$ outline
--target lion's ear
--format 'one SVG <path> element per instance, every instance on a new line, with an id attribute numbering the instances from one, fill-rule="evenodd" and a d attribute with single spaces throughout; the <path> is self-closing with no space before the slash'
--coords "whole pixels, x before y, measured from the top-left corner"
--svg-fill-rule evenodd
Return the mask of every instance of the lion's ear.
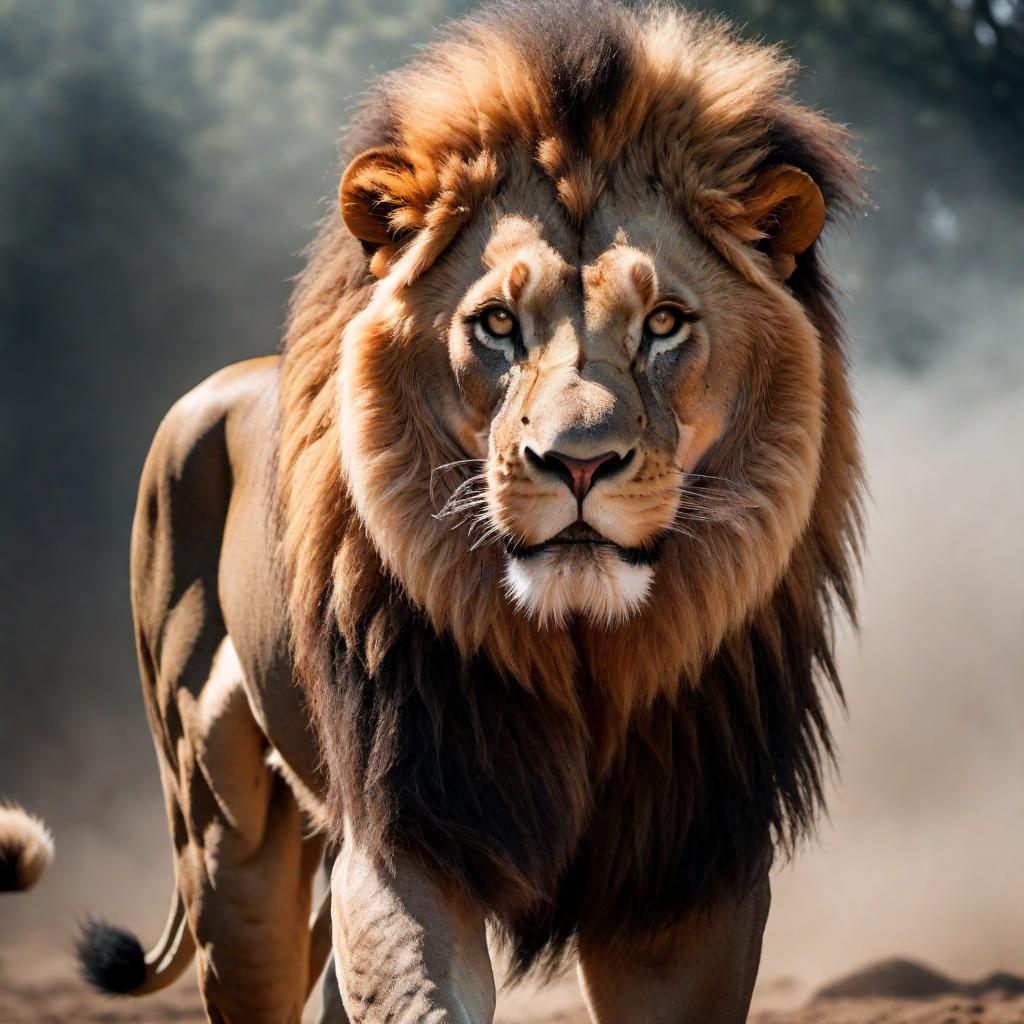
<path id="1" fill-rule="evenodd" d="M 400 242 L 414 227 L 421 213 L 419 189 L 415 167 L 402 149 L 395 146 L 382 146 L 365 150 L 352 160 L 342 178 L 339 191 L 340 209 L 346 225 L 355 237 L 370 246 L 393 245 Z"/>
<path id="2" fill-rule="evenodd" d="M 787 279 L 795 269 L 796 257 L 808 249 L 819 236 L 826 219 L 825 203 L 820 189 L 808 174 L 791 165 L 779 165 L 761 174 L 744 201 L 746 225 L 752 236 L 760 241 L 760 246 L 770 255 L 781 278 Z"/>

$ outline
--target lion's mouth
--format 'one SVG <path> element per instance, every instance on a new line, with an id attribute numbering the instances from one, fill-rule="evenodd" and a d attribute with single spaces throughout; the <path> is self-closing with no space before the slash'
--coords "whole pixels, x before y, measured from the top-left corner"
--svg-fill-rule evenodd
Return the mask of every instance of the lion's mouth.
<path id="1" fill-rule="evenodd" d="M 656 561 L 659 551 L 659 545 L 655 544 L 648 547 L 625 547 L 610 540 L 584 522 L 577 521 L 545 541 L 532 545 L 508 543 L 507 550 L 511 557 L 526 559 L 560 548 L 571 549 L 606 549 L 614 553 L 625 562 L 635 565 L 649 565 Z"/>

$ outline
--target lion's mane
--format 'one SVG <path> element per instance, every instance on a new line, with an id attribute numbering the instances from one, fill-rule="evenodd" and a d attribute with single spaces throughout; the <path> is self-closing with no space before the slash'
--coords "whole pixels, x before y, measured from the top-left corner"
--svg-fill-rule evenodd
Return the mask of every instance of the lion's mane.
<path id="1" fill-rule="evenodd" d="M 417 401 L 416 367 L 402 349 L 364 386 L 387 397 L 372 424 L 375 472 L 387 483 L 388 503 L 371 522 L 357 511 L 342 469 L 338 379 L 342 331 L 368 303 L 374 282 L 365 253 L 334 212 L 326 219 L 294 294 L 283 359 L 278 491 L 295 663 L 329 771 L 333 811 L 383 850 L 405 846 L 492 910 L 511 938 L 520 969 L 579 943 L 662 926 L 757 876 L 778 846 L 788 847 L 810 826 L 821 798 L 822 764 L 832 752 L 822 694 L 838 688 L 830 625 L 835 601 L 853 615 L 851 580 L 860 537 L 860 464 L 833 290 L 815 245 L 800 256 L 788 285 L 820 335 L 825 406 L 820 464 L 806 523 L 782 524 L 772 515 L 774 490 L 787 473 L 785 442 L 770 417 L 788 400 L 784 381 L 768 400 L 748 402 L 710 472 L 745 477 L 754 501 L 741 523 L 709 524 L 699 539 L 672 537 L 659 564 L 660 591 L 643 615 L 618 626 L 539 630 L 510 608 L 500 586 L 499 558 L 432 519 L 431 468 L 461 456 Z M 744 194 L 759 168 L 792 163 L 815 178 L 833 219 L 859 202 L 858 168 L 843 130 L 791 99 L 793 64 L 771 48 L 738 40 L 718 21 L 658 10 L 638 15 L 610 3 L 550 3 L 493 6 L 453 26 L 412 63 L 378 83 L 341 148 L 346 159 L 370 145 L 402 144 L 413 160 L 396 171 L 396 244 L 373 259 L 443 260 L 443 247 L 499 182 L 507 161 L 532 160 L 569 216 L 583 228 L 593 205 L 615 174 L 644 175 L 742 275 L 763 283 L 767 262 L 740 228 Z"/>

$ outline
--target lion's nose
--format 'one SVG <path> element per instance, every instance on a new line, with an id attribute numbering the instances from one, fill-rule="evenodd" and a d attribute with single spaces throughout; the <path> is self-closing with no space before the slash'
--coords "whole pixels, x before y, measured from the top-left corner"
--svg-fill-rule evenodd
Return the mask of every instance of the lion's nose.
<path id="1" fill-rule="evenodd" d="M 623 456 L 619 456 L 616 452 L 609 452 L 589 458 L 579 459 L 557 451 L 549 451 L 540 456 L 527 446 L 525 453 L 528 462 L 538 470 L 558 476 L 569 488 L 576 497 L 577 502 L 581 503 L 597 481 L 610 477 L 622 470 L 632 461 L 636 449 L 632 449 Z"/>

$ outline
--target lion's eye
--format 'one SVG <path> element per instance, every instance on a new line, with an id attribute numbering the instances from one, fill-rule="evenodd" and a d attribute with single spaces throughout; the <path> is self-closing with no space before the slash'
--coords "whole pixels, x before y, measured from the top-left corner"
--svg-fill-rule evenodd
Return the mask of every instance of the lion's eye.
<path id="1" fill-rule="evenodd" d="M 645 322 L 645 330 L 654 337 L 663 338 L 675 334 L 682 326 L 686 322 L 680 309 L 676 307 L 662 306 L 650 313 Z"/>
<path id="2" fill-rule="evenodd" d="M 486 311 L 481 318 L 485 329 L 494 336 L 502 338 L 510 336 L 514 332 L 516 324 L 514 316 L 507 309 L 496 307 Z"/>
<path id="3" fill-rule="evenodd" d="M 509 310 L 501 306 L 494 306 L 484 310 L 475 318 L 474 329 L 477 338 L 484 346 L 501 351 L 510 361 L 513 354 L 518 325 L 516 318 Z"/>
<path id="4" fill-rule="evenodd" d="M 676 305 L 662 305 L 650 312 L 644 321 L 644 333 L 649 342 L 648 357 L 651 361 L 660 353 L 670 350 L 683 342 L 689 335 L 693 318 Z"/>

